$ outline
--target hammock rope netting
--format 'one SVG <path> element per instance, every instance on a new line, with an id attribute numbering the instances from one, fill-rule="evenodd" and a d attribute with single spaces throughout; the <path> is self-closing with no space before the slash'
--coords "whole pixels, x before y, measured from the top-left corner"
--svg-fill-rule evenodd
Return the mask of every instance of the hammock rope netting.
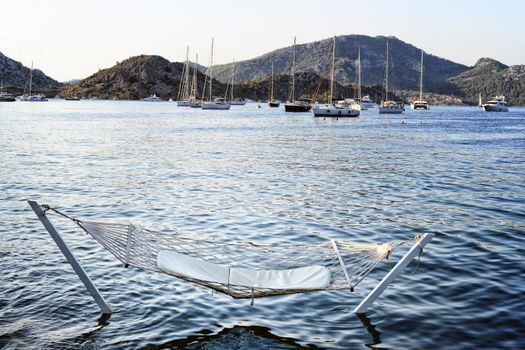
<path id="1" fill-rule="evenodd" d="M 252 298 L 273 295 L 297 293 L 311 291 L 298 288 L 266 288 L 198 279 L 176 273 L 171 273 L 158 267 L 159 252 L 165 251 L 174 252 L 193 259 L 231 268 L 251 269 L 255 271 L 265 270 L 280 271 L 295 269 L 307 266 L 321 266 L 329 270 L 330 281 L 325 287 L 314 290 L 353 290 L 382 260 L 389 257 L 392 249 L 407 242 L 397 244 L 391 243 L 380 244 L 333 240 L 321 243 L 301 244 L 265 245 L 242 241 L 224 243 L 213 240 L 155 231 L 129 224 L 99 222 L 74 219 L 53 208 L 44 205 L 45 210 L 52 210 L 72 220 L 126 266 L 134 267 L 169 275 L 216 290 L 236 298 Z"/>

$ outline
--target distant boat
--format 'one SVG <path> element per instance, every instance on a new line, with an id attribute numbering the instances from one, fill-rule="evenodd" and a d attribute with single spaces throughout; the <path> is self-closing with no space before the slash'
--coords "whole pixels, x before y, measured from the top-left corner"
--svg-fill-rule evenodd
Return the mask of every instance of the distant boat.
<path id="1" fill-rule="evenodd" d="M 191 109 L 192 108 L 201 108 L 202 102 L 202 101 L 197 98 L 198 90 L 198 54 L 196 54 L 196 58 L 193 71 L 191 87 L 190 92 L 190 96 L 189 100 Z"/>
<path id="2" fill-rule="evenodd" d="M 362 97 L 361 102 L 364 107 L 368 109 L 371 108 L 373 108 L 377 105 L 370 99 L 369 95 L 366 95 Z"/>
<path id="3" fill-rule="evenodd" d="M 330 81 L 329 104 L 315 104 L 313 108 L 313 112 L 315 117 L 357 117 L 360 115 L 360 111 L 358 109 L 354 109 L 348 106 L 339 105 L 337 106 L 333 104 L 333 92 L 334 82 L 335 62 L 335 58 L 336 38 L 335 35 L 333 39 L 332 52 L 332 61 Z"/>
<path id="4" fill-rule="evenodd" d="M 357 94 L 357 100 L 353 101 L 350 105 L 351 108 L 359 111 L 368 109 L 362 104 L 362 94 L 361 73 L 361 63 L 360 46 L 358 49 L 358 57 L 357 61 L 358 65 L 358 73 Z"/>
<path id="5" fill-rule="evenodd" d="M 420 87 L 419 96 L 419 100 L 413 101 L 411 104 L 411 109 L 423 109 L 427 110 L 429 109 L 429 105 L 427 101 L 423 99 L 423 50 L 421 50 L 421 54 L 420 73 L 420 80 L 419 89 Z"/>
<path id="6" fill-rule="evenodd" d="M 232 105 L 245 105 L 246 103 L 247 102 L 243 99 L 238 99 L 240 98 L 235 99 L 234 96 L 234 87 L 235 67 L 235 59 L 233 60 L 232 69 L 232 73 L 230 89 L 230 95 L 229 104 Z M 228 93 L 228 89 L 227 87 L 227 91 Z"/>
<path id="7" fill-rule="evenodd" d="M 268 102 L 269 107 L 279 107 L 280 105 L 280 101 L 278 100 L 274 100 L 274 62 L 272 61 L 271 77 L 271 81 L 270 98 Z"/>
<path id="8" fill-rule="evenodd" d="M 213 70 L 213 50 L 214 40 L 212 37 L 211 50 L 210 60 L 209 75 L 209 97 L 208 102 L 203 102 L 201 106 L 202 110 L 230 110 L 230 104 L 223 98 L 217 98 L 212 101 L 212 92 Z"/>
<path id="9" fill-rule="evenodd" d="M 483 104 L 481 104 L 481 107 L 484 111 L 489 112 L 508 112 L 508 104 L 505 100 L 505 96 L 496 96 L 495 98 Z M 481 95 L 480 97 L 480 102 L 481 100 Z"/>
<path id="10" fill-rule="evenodd" d="M 189 70 L 189 47 L 187 47 L 186 55 L 186 59 L 185 63 L 183 67 L 182 78 L 180 83 L 179 88 L 177 99 L 177 107 L 190 107 L 190 93 Z"/>
<path id="11" fill-rule="evenodd" d="M 389 61 L 389 43 L 387 39 L 386 46 L 386 53 L 385 76 L 385 100 L 380 103 L 379 110 L 379 114 L 400 114 L 404 112 L 404 107 L 402 103 L 395 101 L 388 100 L 388 95 Z"/>
<path id="12" fill-rule="evenodd" d="M 26 84 L 23 95 L 19 97 L 19 101 L 28 102 L 42 102 L 47 101 L 47 98 L 43 95 L 38 94 L 34 95 L 32 93 L 32 80 L 33 62 L 31 62 L 31 67 L 28 80 L 29 84 L 29 87 L 28 94 L 24 93 L 26 92 L 27 82 Z"/>
<path id="13" fill-rule="evenodd" d="M 294 35 L 294 42 L 292 52 L 292 57 L 291 78 L 292 82 L 289 97 L 289 102 L 285 103 L 285 112 L 307 112 L 311 110 L 311 105 L 304 100 L 300 100 L 296 101 L 295 98 L 295 76 L 296 54 L 296 38 Z"/>
<path id="14" fill-rule="evenodd" d="M 150 96 L 142 99 L 143 101 L 150 102 L 159 102 L 164 101 L 159 97 L 155 95 L 157 94 L 154 94 Z"/>
<path id="15" fill-rule="evenodd" d="M 3 92 L 3 82 L 4 81 L 0 82 L 0 102 L 12 102 L 16 101 L 16 99 L 13 95 L 9 94 Z"/>

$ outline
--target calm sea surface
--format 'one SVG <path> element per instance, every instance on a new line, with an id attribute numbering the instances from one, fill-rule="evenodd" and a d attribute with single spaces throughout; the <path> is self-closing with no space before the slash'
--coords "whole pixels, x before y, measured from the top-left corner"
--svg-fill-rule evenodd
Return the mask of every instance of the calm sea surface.
<path id="1" fill-rule="evenodd" d="M 481 112 L 476 108 L 433 107 L 430 111 L 409 111 L 399 116 L 379 116 L 376 110 L 364 111 L 359 119 L 315 119 L 309 114 L 294 114 L 253 104 L 224 111 L 204 111 L 178 107 L 173 103 L 102 101 L 50 101 L 46 103 L 2 103 L 0 111 L 0 348 L 85 348 L 193 348 L 218 349 L 295 348 L 468 349 L 525 348 L 525 109 L 513 108 L 510 113 L 492 114 Z M 107 320 L 101 319 L 98 308 L 25 201 L 31 199 L 57 206 L 75 217 L 134 224 L 192 235 L 207 235 L 218 241 L 233 238 L 263 243 L 320 242 L 331 238 L 373 242 L 407 239 L 426 231 L 437 234 L 426 249 L 417 268 L 414 261 L 365 315 L 359 318 L 351 311 L 389 268 L 386 262 L 352 293 L 345 291 L 312 293 L 257 299 L 252 308 L 248 300 L 236 300 L 170 277 L 127 268 L 69 221 L 53 215 L 52 219 L 116 313 Z"/>

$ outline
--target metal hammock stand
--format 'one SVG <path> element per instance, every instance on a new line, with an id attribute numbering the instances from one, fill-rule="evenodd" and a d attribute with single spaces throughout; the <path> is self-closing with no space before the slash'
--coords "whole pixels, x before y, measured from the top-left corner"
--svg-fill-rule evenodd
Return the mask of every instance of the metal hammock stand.
<path id="1" fill-rule="evenodd" d="M 382 244 L 373 244 L 331 240 L 325 243 L 293 245 L 260 245 L 248 242 L 220 243 L 211 240 L 190 238 L 186 236 L 172 235 L 149 230 L 130 224 L 104 223 L 74 219 L 51 207 L 39 204 L 35 201 L 27 201 L 104 314 L 111 314 L 111 309 L 48 217 L 47 211 L 53 211 L 73 221 L 122 262 L 125 267 L 131 266 L 169 275 L 227 294 L 236 298 L 253 298 L 265 296 L 327 290 L 354 289 L 383 259 L 388 258 L 393 248 L 411 241 L 406 241 L 396 245 L 390 243 Z M 416 237 L 413 245 L 408 251 L 354 310 L 355 313 L 364 313 L 388 286 L 416 256 L 420 254 L 424 246 L 435 236 L 431 232 Z M 180 258 L 175 264 L 175 270 L 167 269 L 160 264 L 161 255 L 168 253 Z M 211 277 L 202 277 L 201 271 L 211 267 L 211 276 L 217 271 L 227 271 L 227 280 L 222 280 Z M 325 284 L 304 284 L 304 280 L 318 282 L 320 278 L 318 272 L 324 273 Z M 250 282 L 239 282 L 247 279 L 230 279 L 230 275 L 240 271 Z M 196 274 L 184 271 L 184 263 L 190 271 L 198 270 Z M 313 273 L 306 277 L 302 274 L 305 269 Z M 297 284 L 289 281 L 297 280 L 298 275 L 301 282 Z"/>

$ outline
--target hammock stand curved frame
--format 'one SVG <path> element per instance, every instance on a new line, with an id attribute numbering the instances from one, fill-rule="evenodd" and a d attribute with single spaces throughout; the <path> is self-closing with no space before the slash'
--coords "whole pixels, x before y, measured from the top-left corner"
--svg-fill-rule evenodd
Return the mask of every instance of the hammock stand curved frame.
<path id="1" fill-rule="evenodd" d="M 43 207 L 37 201 L 27 201 L 58 247 L 79 278 L 100 308 L 104 315 L 110 315 L 112 310 L 89 277 L 82 266 L 76 258 L 48 217 Z M 361 302 L 354 310 L 353 312 L 357 314 L 365 313 L 373 303 L 412 260 L 420 254 L 426 244 L 435 236 L 431 233 L 426 233 L 418 238 L 414 244 L 388 273 Z"/>

